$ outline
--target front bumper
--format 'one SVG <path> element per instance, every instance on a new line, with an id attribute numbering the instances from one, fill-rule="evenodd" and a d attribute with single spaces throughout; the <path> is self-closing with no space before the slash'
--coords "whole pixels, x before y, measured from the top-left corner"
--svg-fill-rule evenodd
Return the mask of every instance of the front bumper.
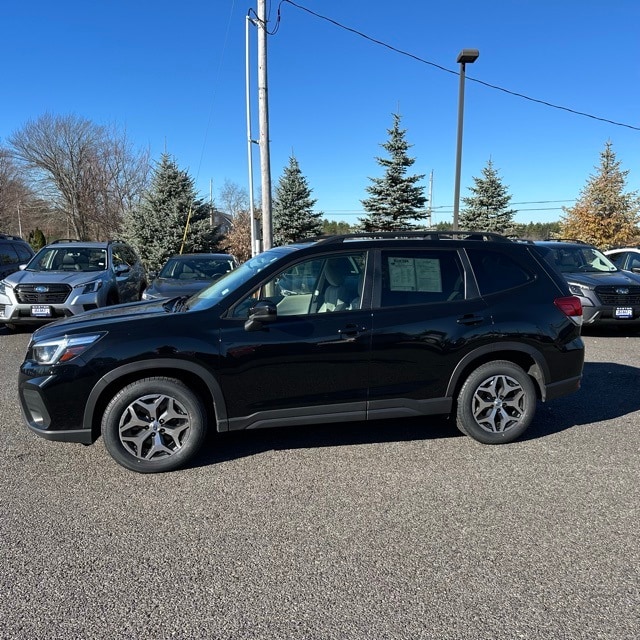
<path id="1" fill-rule="evenodd" d="M 588 325 L 614 325 L 618 326 L 633 325 L 640 325 L 640 306 L 595 306 L 587 304 L 583 302 L 583 324 Z"/>
<path id="2" fill-rule="evenodd" d="M 22 370 L 19 377 L 18 394 L 23 418 L 29 429 L 44 439 L 55 441 L 89 444 L 93 443 L 97 437 L 90 428 L 84 428 L 83 414 L 85 403 L 77 399 L 88 395 L 90 385 L 71 376 L 43 375 L 39 376 L 27 375 Z M 67 401 L 71 396 L 75 401 L 71 404 Z"/>
<path id="3" fill-rule="evenodd" d="M 8 295 L 0 295 L 0 322 L 11 324 L 41 324 L 77 315 L 86 311 L 98 308 L 100 304 L 99 296 L 95 293 L 87 294 L 76 294 L 72 292 L 66 302 L 59 304 L 24 304 L 11 299 Z"/>

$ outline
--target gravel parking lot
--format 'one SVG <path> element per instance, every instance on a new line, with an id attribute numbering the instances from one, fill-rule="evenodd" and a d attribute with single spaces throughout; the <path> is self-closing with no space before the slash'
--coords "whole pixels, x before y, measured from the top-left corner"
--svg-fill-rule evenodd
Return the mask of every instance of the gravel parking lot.
<path id="1" fill-rule="evenodd" d="M 640 369 L 640 337 L 635 332 L 586 334 L 586 362 L 581 392 L 540 407 L 526 439 L 499 447 L 483 446 L 461 435 L 447 422 L 398 421 L 252 432 L 212 438 L 211 447 L 192 468 L 164 475 L 141 476 L 115 465 L 99 441 L 92 447 L 43 441 L 24 428 L 17 401 L 16 377 L 30 334 L 0 332 L 0 423 L 2 450 L 0 639 L 15 639 L 376 639 L 586 639 L 636 640 L 640 634 Z"/>

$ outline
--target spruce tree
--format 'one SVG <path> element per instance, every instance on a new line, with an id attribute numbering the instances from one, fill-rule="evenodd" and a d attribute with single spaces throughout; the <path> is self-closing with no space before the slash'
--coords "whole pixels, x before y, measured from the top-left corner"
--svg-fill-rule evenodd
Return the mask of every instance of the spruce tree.
<path id="1" fill-rule="evenodd" d="M 562 218 L 561 223 L 563 237 L 576 239 L 591 243 L 604 250 L 609 248 L 628 244 L 636 238 L 639 232 L 638 228 L 640 205 L 637 191 L 624 193 L 628 171 L 621 170 L 621 166 L 612 148 L 612 143 L 608 141 L 600 155 L 600 164 L 595 175 L 591 176 L 573 207 L 562 208 L 566 215 Z"/>
<path id="2" fill-rule="evenodd" d="M 465 206 L 461 212 L 459 222 L 460 229 L 477 231 L 494 232 L 504 234 L 511 234 L 514 230 L 514 218 L 516 211 L 508 207 L 512 197 L 509 193 L 491 159 L 489 159 L 486 165 L 482 170 L 482 177 L 473 177 L 475 186 L 468 188 L 472 195 L 462 199 Z"/>
<path id="3" fill-rule="evenodd" d="M 407 151 L 411 147 L 406 140 L 406 130 L 400 128 L 401 115 L 393 114 L 394 122 L 392 128 L 387 130 L 389 137 L 388 141 L 381 145 L 389 154 L 389 158 L 377 157 L 376 161 L 385 171 L 383 178 L 369 178 L 372 184 L 365 189 L 372 196 L 361 201 L 368 216 L 360 219 L 364 231 L 381 231 L 408 230 L 416 227 L 415 221 L 427 219 L 428 214 L 424 209 L 427 199 L 424 195 L 424 186 L 417 184 L 424 178 L 424 174 L 418 175 L 406 175 L 408 168 L 414 164 L 415 159 L 408 156 Z"/>
<path id="4" fill-rule="evenodd" d="M 165 152 L 154 170 L 150 187 L 144 194 L 139 204 L 124 219 L 124 236 L 137 250 L 146 268 L 150 270 L 158 270 L 171 255 L 179 253 L 199 252 L 216 251 L 218 241 L 218 227 L 211 227 L 209 206 L 197 197 L 193 180 L 186 171 L 179 169 L 175 161 Z"/>
<path id="5" fill-rule="evenodd" d="M 304 239 L 320 235 L 322 228 L 322 212 L 314 212 L 313 210 L 316 200 L 311 198 L 312 191 L 301 171 L 297 159 L 292 155 L 289 159 L 289 164 L 285 168 L 276 188 L 272 211 L 274 244 L 277 246 L 297 242 Z"/>

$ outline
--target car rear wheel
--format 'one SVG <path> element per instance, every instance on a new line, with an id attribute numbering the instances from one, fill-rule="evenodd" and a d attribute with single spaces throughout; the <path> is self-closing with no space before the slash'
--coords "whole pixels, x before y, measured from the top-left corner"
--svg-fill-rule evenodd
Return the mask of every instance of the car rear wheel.
<path id="1" fill-rule="evenodd" d="M 102 420 L 102 433 L 108 453 L 122 466 L 140 473 L 153 473 L 170 471 L 183 466 L 193 458 L 204 442 L 207 430 L 206 413 L 199 398 L 183 383 L 177 379 L 162 377 L 152 377 L 133 382 L 118 392 L 107 405 Z"/>
<path id="2" fill-rule="evenodd" d="M 531 379 L 522 368 L 509 361 L 493 361 L 480 366 L 468 376 L 459 393 L 457 407 L 457 426 L 460 431 L 480 442 L 487 444 L 495 444 L 512 442 L 523 434 L 530 424 L 535 413 L 537 399 L 534 384 Z"/>

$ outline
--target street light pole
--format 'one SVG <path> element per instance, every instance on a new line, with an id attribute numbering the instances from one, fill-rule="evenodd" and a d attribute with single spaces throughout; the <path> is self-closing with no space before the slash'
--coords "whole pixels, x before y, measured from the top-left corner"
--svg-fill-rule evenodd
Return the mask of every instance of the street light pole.
<path id="1" fill-rule="evenodd" d="M 454 198 L 453 223 L 453 230 L 458 230 L 460 189 L 460 182 L 462 151 L 463 124 L 464 102 L 465 74 L 465 69 L 466 63 L 473 63 L 479 56 L 479 51 L 476 49 L 463 49 L 458 56 L 457 61 L 460 65 L 459 84 L 458 117 L 457 134 L 456 162 L 455 175 Z"/>

